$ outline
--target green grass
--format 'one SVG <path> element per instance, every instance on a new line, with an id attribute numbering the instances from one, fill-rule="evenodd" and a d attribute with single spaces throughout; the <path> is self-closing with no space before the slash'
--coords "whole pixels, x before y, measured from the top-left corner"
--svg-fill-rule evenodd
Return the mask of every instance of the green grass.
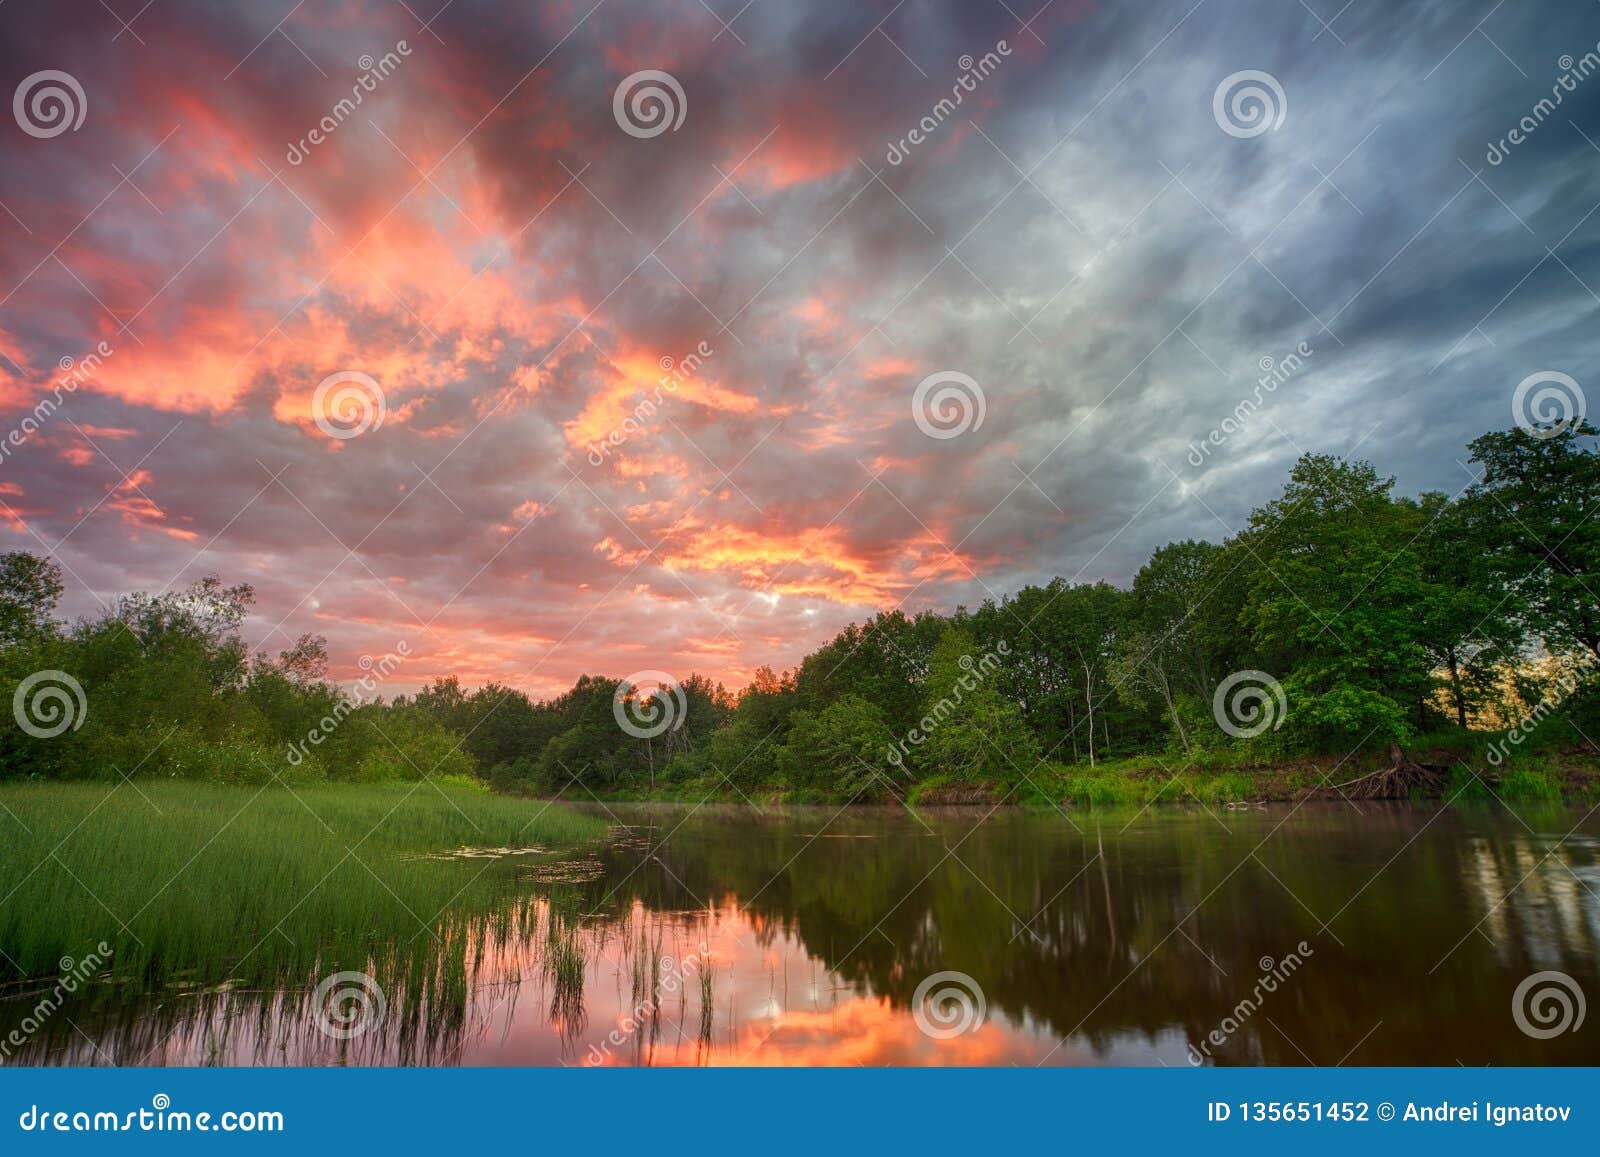
<path id="1" fill-rule="evenodd" d="M 1501 798 L 1511 802 L 1559 802 L 1563 796 L 1562 788 L 1557 779 L 1536 766 L 1515 766 L 1506 771 L 1497 787 Z"/>
<path id="2" fill-rule="evenodd" d="M 436 978 L 453 974 L 468 946 L 462 928 L 504 927 L 507 897 L 527 898 L 508 865 L 530 859 L 429 858 L 461 848 L 566 848 L 603 834 L 604 824 L 556 806 L 428 783 L 257 789 L 216 785 L 141 782 L 112 788 L 102 784 L 9 784 L 0 788 L 0 978 L 55 976 L 60 958 L 82 959 L 102 942 L 111 946 L 111 979 L 142 989 L 166 983 L 267 983 L 341 969 L 412 971 L 419 967 Z"/>
<path id="3" fill-rule="evenodd" d="M 1182 773 L 1175 776 L 1149 775 L 1132 775 L 1125 769 L 1104 766 L 1095 769 L 1061 768 L 1042 786 L 1047 795 L 1056 801 L 1096 808 L 1140 807 L 1151 803 L 1164 804 L 1202 803 L 1209 805 L 1242 801 L 1258 797 L 1257 785 L 1248 775 L 1237 772 L 1206 773 Z"/>

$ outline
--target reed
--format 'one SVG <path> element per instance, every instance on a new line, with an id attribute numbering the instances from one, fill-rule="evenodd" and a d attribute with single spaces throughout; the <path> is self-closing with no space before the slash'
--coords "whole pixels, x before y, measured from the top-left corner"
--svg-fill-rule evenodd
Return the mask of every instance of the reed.
<path id="1" fill-rule="evenodd" d="M 143 990 L 163 984 L 270 983 L 286 976 L 447 962 L 468 917 L 480 920 L 517 892 L 514 864 L 527 864 L 539 848 L 557 852 L 604 834 L 604 824 L 562 808 L 426 783 L 249 788 L 191 783 L 88 784 L 24 783 L 0 788 L 0 981 L 56 975 L 61 959 L 103 955 L 108 979 Z"/>

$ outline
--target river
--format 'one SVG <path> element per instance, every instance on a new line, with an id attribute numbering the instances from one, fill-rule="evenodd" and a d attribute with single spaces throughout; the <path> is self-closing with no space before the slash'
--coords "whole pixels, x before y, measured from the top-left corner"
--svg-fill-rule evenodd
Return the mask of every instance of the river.
<path id="1" fill-rule="evenodd" d="M 1309 804 L 1235 809 L 1163 809 L 1134 814 L 972 809 L 929 810 L 585 805 L 615 825 L 605 842 L 572 855 L 468 854 L 450 868 L 496 889 L 491 913 L 429 929 L 405 972 L 295 982 L 273 991 L 170 985 L 154 993 L 99 992 L 46 1022 L 9 1061 L 36 1064 L 896 1065 L 1508 1065 L 1600 1063 L 1600 1026 L 1578 1020 L 1600 988 L 1600 821 L 1574 810 Z M 0 1008 L 12 1023 L 38 994 L 12 993 Z"/>

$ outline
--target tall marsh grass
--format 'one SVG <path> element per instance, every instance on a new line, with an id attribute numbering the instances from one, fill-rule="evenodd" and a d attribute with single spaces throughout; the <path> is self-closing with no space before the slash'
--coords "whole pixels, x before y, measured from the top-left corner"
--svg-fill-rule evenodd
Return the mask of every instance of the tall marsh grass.
<path id="1" fill-rule="evenodd" d="M 427 783 L 251 788 L 145 781 L 134 785 L 44 783 L 0 785 L 0 981 L 54 975 L 62 958 L 81 959 L 103 941 L 110 946 L 109 979 L 141 990 L 165 984 L 266 984 L 319 971 L 397 969 L 455 975 L 465 948 L 460 917 L 488 915 L 515 881 L 488 856 L 450 856 L 456 849 L 561 849 L 604 834 L 604 824 L 562 808 Z"/>

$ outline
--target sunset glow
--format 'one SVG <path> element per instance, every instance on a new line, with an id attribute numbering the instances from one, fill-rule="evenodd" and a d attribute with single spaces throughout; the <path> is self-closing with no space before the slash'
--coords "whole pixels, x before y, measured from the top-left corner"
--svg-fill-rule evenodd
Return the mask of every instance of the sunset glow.
<path id="1" fill-rule="evenodd" d="M 11 425 L 80 376 L 0 467 L 0 516 L 9 549 L 48 549 L 68 570 L 67 611 L 87 615 L 130 589 L 166 590 L 212 572 L 257 588 L 246 636 L 272 654 L 306 631 L 327 635 L 334 678 L 350 680 L 358 658 L 408 640 L 415 656 L 390 689 L 407 691 L 445 672 L 554 694 L 582 672 L 699 671 L 736 688 L 764 663 L 780 669 L 873 612 L 970 606 L 1054 574 L 1125 584 L 1153 545 L 1194 528 L 1222 535 L 1305 446 L 1400 458 L 1410 486 L 1458 487 L 1451 450 L 1415 430 L 1440 397 L 1474 430 L 1502 416 L 1498 365 L 1523 363 L 1511 318 L 1536 304 L 1550 264 L 1511 302 L 1470 268 L 1509 268 L 1490 237 L 1454 244 L 1466 216 L 1501 213 L 1481 188 L 1447 200 L 1448 158 L 1395 189 L 1385 157 L 1410 156 L 1444 85 L 1412 87 L 1299 71 L 1295 135 L 1239 141 L 1213 123 L 1213 35 L 1192 24 L 1058 0 L 1025 20 L 994 4 L 938 20 L 915 5 L 881 13 L 755 5 L 730 24 L 703 4 L 547 3 L 509 12 L 458 1 L 431 15 L 398 3 L 298 5 L 148 5 L 128 32 L 105 5 L 83 4 L 83 29 L 43 21 L 5 46 L 7 85 L 46 67 L 69 71 L 84 87 L 83 125 L 45 138 L 6 121 L 0 195 L 0 397 Z M 1261 357 L 1315 346 L 1313 367 L 1208 475 L 1180 479 L 1186 447 L 1230 409 Z M 1419 228 L 1434 287 L 1484 299 L 1413 322 L 1450 353 L 1430 369 L 1381 352 Z M 987 413 L 957 441 L 927 437 L 912 419 L 918 382 L 954 371 L 980 384 Z M 334 375 L 363 374 L 383 400 L 358 438 L 332 437 L 318 424 L 318 385 Z M 625 127 L 616 110 L 630 79 L 666 72 L 684 93 L 672 127 Z M 1381 94 L 1379 135 L 1345 132 L 1336 90 Z M 1401 373 L 1411 400 L 1372 417 L 1345 402 Z M 1493 342 L 1458 332 L 1491 305 Z M 1443 66 L 1493 74 L 1495 63 L 1461 54 Z M 1331 251 L 1352 263 L 1348 277 L 1324 277 Z"/>

